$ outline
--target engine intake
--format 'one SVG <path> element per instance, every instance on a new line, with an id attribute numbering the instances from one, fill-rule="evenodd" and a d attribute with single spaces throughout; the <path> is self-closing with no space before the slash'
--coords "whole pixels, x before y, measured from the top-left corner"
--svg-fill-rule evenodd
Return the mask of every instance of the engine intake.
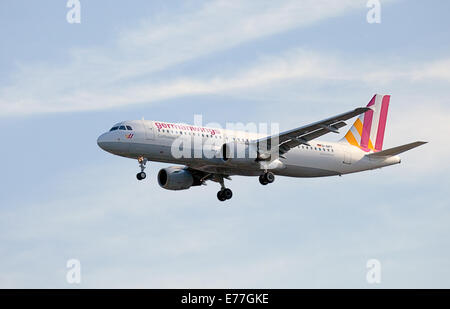
<path id="1" fill-rule="evenodd" d="M 169 167 L 160 170 L 157 177 L 159 185 L 163 188 L 169 190 L 184 190 L 188 189 L 192 186 L 198 184 L 195 180 L 193 175 L 188 171 L 182 167 Z"/>

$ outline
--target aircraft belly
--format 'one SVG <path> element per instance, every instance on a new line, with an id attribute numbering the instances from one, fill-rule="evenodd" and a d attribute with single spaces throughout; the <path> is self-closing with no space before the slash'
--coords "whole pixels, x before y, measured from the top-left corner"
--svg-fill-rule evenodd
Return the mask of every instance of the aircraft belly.
<path id="1" fill-rule="evenodd" d="M 280 158 L 284 168 L 271 170 L 275 175 L 294 177 L 321 177 L 345 174 L 363 170 L 375 168 L 374 163 L 369 167 L 365 161 L 359 158 L 359 153 L 352 154 L 355 160 L 350 164 L 344 164 L 341 149 L 335 146 L 336 150 L 333 154 L 325 153 L 320 153 L 311 150 L 293 149 L 284 155 L 287 158 Z M 126 157 L 136 158 L 144 156 L 153 161 L 187 165 L 193 168 L 209 173 L 215 173 L 229 175 L 256 176 L 262 175 L 263 171 L 258 164 L 235 166 L 227 166 L 218 158 L 209 159 L 207 158 L 174 158 L 171 153 L 171 147 L 165 143 L 155 143 L 135 142 L 130 145 L 130 154 Z"/>
<path id="2" fill-rule="evenodd" d="M 294 165 L 286 165 L 286 168 L 282 170 L 274 171 L 275 175 L 294 177 L 318 177 L 333 176 L 338 175 L 341 173 L 334 171 L 330 170 L 326 170 L 318 168 L 304 166 Z"/>
<path id="3" fill-rule="evenodd" d="M 279 169 L 275 169 L 271 170 L 274 174 L 282 176 L 299 177 L 320 177 L 340 175 L 342 173 L 336 169 L 337 167 L 339 159 L 334 155 L 326 154 L 321 155 L 304 153 L 299 150 L 295 149 L 285 155 L 286 159 L 281 158 L 280 160 L 284 166 Z M 264 171 L 259 165 L 253 165 L 234 167 L 228 167 L 221 164 L 209 164 L 202 160 L 201 160 L 194 164 L 189 165 L 193 168 L 212 173 L 217 173 L 231 175 L 254 176 L 260 176 Z"/>

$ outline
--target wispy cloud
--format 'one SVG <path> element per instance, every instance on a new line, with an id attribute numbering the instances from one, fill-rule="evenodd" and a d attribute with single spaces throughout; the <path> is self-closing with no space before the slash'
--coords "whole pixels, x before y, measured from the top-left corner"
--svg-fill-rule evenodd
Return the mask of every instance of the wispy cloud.
<path id="1" fill-rule="evenodd" d="M 121 31 L 115 43 L 110 46 L 96 46 L 88 48 L 77 48 L 70 51 L 70 61 L 64 64 L 56 65 L 41 61 L 34 63 L 23 63 L 19 65 L 9 84 L 0 87 L 0 99 L 1 115 L 88 110 L 144 102 L 182 95 L 215 92 L 225 88 L 233 88 L 237 82 L 227 81 L 222 87 L 214 81 L 220 81 L 220 76 L 210 81 L 197 81 L 188 77 L 161 82 L 155 88 L 154 81 L 159 79 L 158 72 L 180 63 L 201 57 L 211 53 L 231 48 L 240 44 L 295 28 L 302 27 L 357 9 L 365 9 L 365 1 L 344 0 L 346 1 L 322 0 L 286 1 L 280 2 L 266 1 L 250 2 L 217 0 L 198 7 L 192 7 L 188 14 L 155 16 L 140 23 L 138 27 Z M 136 80 L 147 81 L 136 86 Z"/>
<path id="2" fill-rule="evenodd" d="M 435 62 L 410 65 L 391 65 L 389 70 L 379 69 L 387 65 L 382 66 L 364 59 L 350 62 L 330 54 L 295 49 L 278 55 L 264 56 L 246 65 L 231 74 L 215 74 L 204 79 L 185 76 L 154 82 L 142 82 L 126 83 L 120 87 L 115 83 L 93 87 L 97 84 L 92 80 L 93 85 L 88 87 L 75 87 L 74 91 L 69 87 L 74 82 L 65 74 L 53 74 L 43 70 L 36 69 L 22 81 L 26 80 L 26 85 L 20 84 L 2 89 L 4 96 L 0 99 L 2 115 L 16 114 L 96 110 L 139 103 L 146 103 L 183 96 L 216 93 L 231 93 L 235 91 L 247 90 L 268 84 L 276 84 L 283 81 L 290 80 L 326 83 L 332 81 L 360 83 L 384 88 L 388 84 L 397 83 L 409 84 L 428 80 L 449 83 L 450 61 L 446 59 Z M 42 94 L 26 97 L 35 92 Z M 38 79 L 36 75 L 44 76 Z"/>
<path id="3" fill-rule="evenodd" d="M 385 84 L 394 82 L 398 80 L 413 82 L 421 82 L 425 81 L 432 82 L 441 82 L 450 83 L 450 59 L 446 58 L 447 59 L 440 59 L 423 63 L 424 62 L 406 64 L 398 64 L 392 63 L 387 70 L 382 68 L 387 65 L 380 65 L 379 69 L 368 71 L 364 78 L 368 82 L 372 83 Z"/>

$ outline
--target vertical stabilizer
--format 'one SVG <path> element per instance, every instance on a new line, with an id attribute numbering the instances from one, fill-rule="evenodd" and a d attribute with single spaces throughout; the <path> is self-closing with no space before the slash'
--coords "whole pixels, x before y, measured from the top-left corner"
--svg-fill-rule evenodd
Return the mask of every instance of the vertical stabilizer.
<path id="1" fill-rule="evenodd" d="M 348 143 L 361 149 L 367 152 L 372 151 L 377 152 L 382 150 L 386 124 L 390 99 L 390 95 L 383 95 L 375 94 L 367 106 L 371 108 L 371 110 L 361 114 L 341 141 L 342 142 Z"/>

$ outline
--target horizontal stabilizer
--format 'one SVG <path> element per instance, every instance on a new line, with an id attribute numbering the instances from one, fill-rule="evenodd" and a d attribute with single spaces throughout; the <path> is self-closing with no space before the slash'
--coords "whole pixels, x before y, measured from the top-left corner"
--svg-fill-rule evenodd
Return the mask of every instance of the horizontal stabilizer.
<path id="1" fill-rule="evenodd" d="M 412 149 L 427 143 L 428 142 L 418 141 L 416 142 L 415 142 L 396 147 L 384 150 L 379 152 L 369 154 L 366 156 L 374 158 L 375 157 L 379 157 L 394 156 Z"/>

